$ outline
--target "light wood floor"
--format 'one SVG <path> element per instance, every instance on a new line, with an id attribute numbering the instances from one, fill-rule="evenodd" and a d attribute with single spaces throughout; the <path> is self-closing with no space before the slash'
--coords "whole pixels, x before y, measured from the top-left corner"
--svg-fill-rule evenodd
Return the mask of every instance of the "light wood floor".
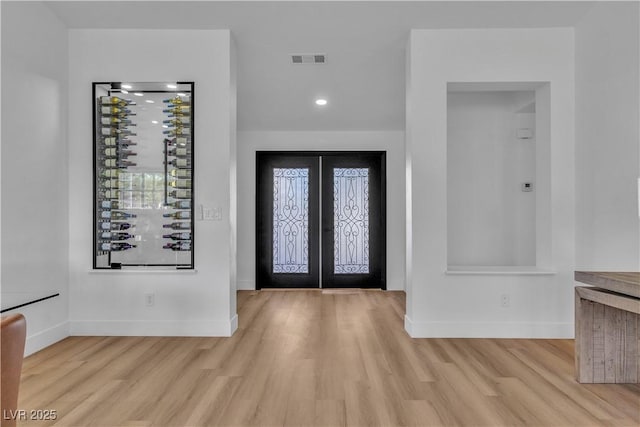
<path id="1" fill-rule="evenodd" d="M 573 378 L 573 340 L 424 339 L 410 339 L 403 329 L 404 293 L 400 292 L 358 291 L 285 291 L 239 292 L 238 303 L 240 327 L 232 338 L 83 337 L 70 337 L 24 360 L 20 409 L 56 409 L 57 421 L 28 421 L 18 425 L 57 426 L 285 426 L 393 426 L 397 425 L 540 426 L 640 426 L 640 388 L 636 385 L 579 385 Z"/>

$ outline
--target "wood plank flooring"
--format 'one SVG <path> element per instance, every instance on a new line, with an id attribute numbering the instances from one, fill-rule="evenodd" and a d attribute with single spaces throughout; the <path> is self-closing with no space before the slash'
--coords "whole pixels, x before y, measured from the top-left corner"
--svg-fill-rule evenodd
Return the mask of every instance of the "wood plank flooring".
<path id="1" fill-rule="evenodd" d="M 411 339 L 403 330 L 404 293 L 360 290 L 346 291 L 240 291 L 238 296 L 239 328 L 232 338 L 86 337 L 70 337 L 24 360 L 19 408 L 57 410 L 57 420 L 21 421 L 20 426 L 452 426 L 640 426 L 640 389 L 639 385 L 578 384 L 574 378 L 573 340 L 424 339 Z"/>

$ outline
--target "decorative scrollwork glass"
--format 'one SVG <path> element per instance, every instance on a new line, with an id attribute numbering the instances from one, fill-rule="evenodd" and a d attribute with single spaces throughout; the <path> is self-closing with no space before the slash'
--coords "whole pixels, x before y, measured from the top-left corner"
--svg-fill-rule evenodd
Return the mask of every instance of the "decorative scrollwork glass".
<path id="1" fill-rule="evenodd" d="M 334 168 L 333 178 L 334 182 L 334 274 L 369 274 L 369 168 Z"/>
<path id="2" fill-rule="evenodd" d="M 309 178 L 309 168 L 273 168 L 273 273 L 296 273 L 303 274 L 309 272 Z"/>

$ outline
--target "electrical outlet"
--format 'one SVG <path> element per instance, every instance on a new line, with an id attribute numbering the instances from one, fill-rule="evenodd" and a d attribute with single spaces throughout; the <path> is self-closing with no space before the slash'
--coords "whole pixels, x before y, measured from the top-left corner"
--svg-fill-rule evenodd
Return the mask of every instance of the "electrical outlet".
<path id="1" fill-rule="evenodd" d="M 145 293 L 145 304 L 147 307 L 151 307 L 154 306 L 155 302 L 155 294 L 151 293 L 147 293 L 146 295 Z"/>
<path id="2" fill-rule="evenodd" d="M 501 307 L 506 308 L 508 308 L 510 305 L 510 295 L 508 294 L 501 294 Z"/>

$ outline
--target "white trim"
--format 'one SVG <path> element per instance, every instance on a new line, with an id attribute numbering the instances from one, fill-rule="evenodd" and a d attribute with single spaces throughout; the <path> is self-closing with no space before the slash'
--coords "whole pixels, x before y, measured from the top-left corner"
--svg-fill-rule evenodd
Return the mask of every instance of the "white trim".
<path id="1" fill-rule="evenodd" d="M 238 328 L 238 315 L 236 314 L 231 318 L 230 323 L 230 332 L 229 336 L 232 336 Z"/>
<path id="2" fill-rule="evenodd" d="M 404 326 L 405 330 L 409 335 L 410 337 L 414 337 L 413 334 L 413 323 L 411 319 L 405 314 L 404 319 Z"/>
<path id="3" fill-rule="evenodd" d="M 557 271 L 548 269 L 544 269 L 533 266 L 532 267 L 524 266 L 457 266 L 449 265 L 445 271 L 445 275 L 528 275 L 556 275 Z"/>
<path id="4" fill-rule="evenodd" d="M 405 329 L 412 338 L 515 338 L 538 339 L 574 339 L 574 323 L 556 322 L 414 322 L 405 315 Z"/>
<path id="5" fill-rule="evenodd" d="M 52 327 L 36 333 L 26 338 L 25 347 L 25 357 L 37 352 L 55 343 L 64 339 L 69 336 L 69 322 L 65 321 Z"/>
<path id="6" fill-rule="evenodd" d="M 236 283 L 237 286 L 237 290 L 256 290 L 255 280 L 237 280 Z"/>
<path id="7" fill-rule="evenodd" d="M 197 274 L 199 270 L 193 269 L 178 269 L 174 268 L 168 269 L 163 269 L 156 267 L 151 268 L 137 267 L 126 267 L 121 269 L 94 269 L 86 271 L 90 274 L 129 274 L 127 273 L 144 274 Z"/>
<path id="8" fill-rule="evenodd" d="M 226 337 L 231 336 L 237 327 L 237 314 L 231 320 L 210 321 L 109 321 L 102 320 L 90 321 L 69 321 L 69 335 L 74 336 L 187 336 L 210 337 Z"/>

